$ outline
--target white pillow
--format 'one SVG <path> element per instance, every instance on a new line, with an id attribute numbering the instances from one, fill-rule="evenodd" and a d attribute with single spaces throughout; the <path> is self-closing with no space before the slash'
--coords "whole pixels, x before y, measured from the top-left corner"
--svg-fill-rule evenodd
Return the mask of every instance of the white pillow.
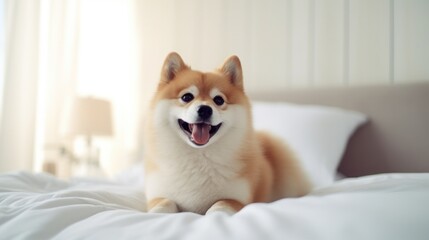
<path id="1" fill-rule="evenodd" d="M 300 105 L 281 102 L 261 102 L 253 101 L 253 117 L 255 129 L 268 131 L 284 140 L 292 149 L 301 162 L 310 179 L 316 188 L 328 185 L 334 182 L 337 168 L 347 145 L 348 140 L 357 127 L 361 125 L 367 121 L 367 117 L 361 113 L 332 107 L 309 105 Z"/>

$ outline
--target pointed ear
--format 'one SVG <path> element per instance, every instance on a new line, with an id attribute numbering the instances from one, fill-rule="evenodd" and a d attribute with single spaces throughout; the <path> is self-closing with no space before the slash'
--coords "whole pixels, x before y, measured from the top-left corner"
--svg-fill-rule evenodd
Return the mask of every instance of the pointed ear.
<path id="1" fill-rule="evenodd" d="M 234 55 L 226 59 L 221 68 L 220 69 L 221 72 L 227 76 L 232 84 L 240 88 L 241 89 L 243 89 L 243 80 L 242 69 L 240 61 L 238 57 Z"/>
<path id="2" fill-rule="evenodd" d="M 183 70 L 188 68 L 188 67 L 184 62 L 180 56 L 180 55 L 175 52 L 171 52 L 166 58 L 163 65 L 161 75 L 161 81 L 167 83 L 175 78 L 178 73 Z"/>

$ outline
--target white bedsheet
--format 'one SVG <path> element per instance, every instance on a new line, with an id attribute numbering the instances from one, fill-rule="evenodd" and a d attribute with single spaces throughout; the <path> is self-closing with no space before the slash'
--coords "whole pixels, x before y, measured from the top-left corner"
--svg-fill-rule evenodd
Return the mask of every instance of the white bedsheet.
<path id="1" fill-rule="evenodd" d="M 50 176 L 20 172 L 0 175 L 0 239 L 189 239 L 295 239 L 342 239 L 429 239 L 429 174 L 386 174 L 350 179 L 345 179 L 313 192 L 308 196 L 297 199 L 285 199 L 269 204 L 251 204 L 238 213 L 232 216 L 220 213 L 204 216 L 191 213 L 167 214 L 149 214 L 144 212 L 145 205 L 142 187 L 135 185 L 124 185 L 112 183 L 92 182 L 64 182 Z"/>

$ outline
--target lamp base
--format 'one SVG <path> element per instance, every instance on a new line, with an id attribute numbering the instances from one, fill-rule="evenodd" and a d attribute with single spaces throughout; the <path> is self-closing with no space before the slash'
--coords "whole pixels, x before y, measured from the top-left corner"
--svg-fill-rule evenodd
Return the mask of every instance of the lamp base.
<path id="1" fill-rule="evenodd" d="M 90 135 L 87 135 L 86 138 L 85 154 L 79 160 L 74 168 L 73 173 L 74 176 L 81 177 L 104 178 L 105 178 L 105 174 L 104 173 L 100 167 L 99 156 L 99 149 L 95 146 L 92 143 L 92 139 Z"/>
<path id="2" fill-rule="evenodd" d="M 96 164 L 95 164 L 83 162 L 76 164 L 73 168 L 73 176 L 76 177 L 95 178 L 106 178 L 106 176 L 100 167 Z"/>

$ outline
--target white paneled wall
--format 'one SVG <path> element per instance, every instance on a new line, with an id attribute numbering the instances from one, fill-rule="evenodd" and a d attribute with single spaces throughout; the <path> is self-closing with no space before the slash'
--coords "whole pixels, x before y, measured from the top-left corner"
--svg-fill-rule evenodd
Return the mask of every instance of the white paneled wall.
<path id="1" fill-rule="evenodd" d="M 396 81 L 401 82 L 429 79 L 429 1 L 425 0 L 415 0 L 409 1 L 404 0 L 400 1 L 395 1 L 394 15 L 395 27 L 393 35 L 394 35 L 394 72 Z"/>
<path id="2" fill-rule="evenodd" d="M 390 20 L 389 16 L 390 0 L 357 0 L 355 1 L 350 1 L 349 10 L 349 23 L 347 28 L 349 37 L 349 43 L 348 47 L 349 55 L 349 75 L 346 80 L 350 83 L 385 83 L 390 82 L 389 75 L 389 71 L 390 47 L 391 41 L 389 33 L 390 31 Z"/>
<path id="3" fill-rule="evenodd" d="M 193 68 L 204 70 L 210 70 L 222 63 L 223 59 L 232 54 L 238 55 L 242 60 L 247 88 L 251 90 L 280 88 L 297 86 L 302 87 L 333 85 L 391 84 L 412 81 L 429 81 L 429 1 L 425 0 L 236 0 L 193 0 L 175 1 L 167 0 L 153 1 L 137 1 L 137 11 L 142 48 L 141 69 L 149 88 L 156 84 L 163 59 L 169 51 L 178 51 Z"/>
<path id="4" fill-rule="evenodd" d="M 346 56 L 344 50 L 347 45 L 348 47 L 348 36 L 344 34 L 345 32 L 345 22 L 344 20 L 346 16 L 344 10 L 346 5 L 343 0 L 328 0 L 324 1 L 315 1 L 314 24 L 314 83 L 317 85 L 332 84 L 341 84 L 345 82 L 344 74 L 346 65 L 344 60 Z"/>

